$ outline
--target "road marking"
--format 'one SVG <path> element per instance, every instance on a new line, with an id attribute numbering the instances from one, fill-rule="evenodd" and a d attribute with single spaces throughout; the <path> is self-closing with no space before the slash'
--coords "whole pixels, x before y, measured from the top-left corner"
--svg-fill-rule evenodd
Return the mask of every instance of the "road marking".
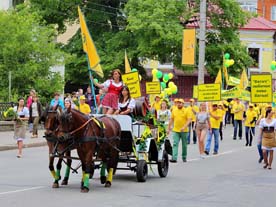
<path id="1" fill-rule="evenodd" d="M 2 192 L 1 191 L 0 195 L 10 194 L 22 192 L 27 191 L 35 190 L 43 188 L 45 188 L 45 186 L 40 186 L 36 187 L 28 188 L 24 189 L 12 191 Z"/>

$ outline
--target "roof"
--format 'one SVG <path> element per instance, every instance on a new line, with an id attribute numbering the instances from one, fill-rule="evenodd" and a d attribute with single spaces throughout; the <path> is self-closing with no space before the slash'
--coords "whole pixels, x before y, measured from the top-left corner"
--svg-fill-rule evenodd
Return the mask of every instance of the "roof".
<path id="1" fill-rule="evenodd" d="M 239 29 L 244 30 L 265 30 L 272 31 L 276 30 L 276 24 L 275 24 L 270 21 L 265 19 L 265 18 L 258 16 L 260 17 L 251 18 L 247 24 L 242 28 Z"/>

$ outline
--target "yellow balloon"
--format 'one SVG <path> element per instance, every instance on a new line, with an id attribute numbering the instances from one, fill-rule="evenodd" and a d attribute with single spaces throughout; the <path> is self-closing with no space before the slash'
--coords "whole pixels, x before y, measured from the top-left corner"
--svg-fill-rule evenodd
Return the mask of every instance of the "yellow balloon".
<path id="1" fill-rule="evenodd" d="M 169 73 L 168 75 L 170 80 L 173 79 L 174 76 L 173 73 Z"/>
<path id="2" fill-rule="evenodd" d="M 276 65 L 276 61 L 272 61 L 272 64 L 275 65 Z"/>
<path id="3" fill-rule="evenodd" d="M 174 82 L 169 82 L 168 86 L 170 87 L 168 88 L 173 88 L 171 87 L 175 86 Z"/>
<path id="4" fill-rule="evenodd" d="M 153 70 L 152 68 L 152 75 L 155 76 L 158 71 L 155 67 Z"/>
<path id="5" fill-rule="evenodd" d="M 232 59 L 230 59 L 229 62 L 230 66 L 231 66 L 236 62 Z"/>

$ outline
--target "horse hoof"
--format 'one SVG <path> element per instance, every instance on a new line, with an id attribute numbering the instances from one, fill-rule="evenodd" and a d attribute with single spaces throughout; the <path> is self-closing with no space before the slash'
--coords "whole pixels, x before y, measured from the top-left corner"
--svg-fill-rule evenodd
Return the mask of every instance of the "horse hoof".
<path id="1" fill-rule="evenodd" d="M 88 193 L 89 191 L 90 190 L 86 187 L 84 187 L 81 189 L 81 193 Z"/>
<path id="2" fill-rule="evenodd" d="M 63 180 L 61 184 L 62 185 L 68 185 L 68 180 Z"/>
<path id="3" fill-rule="evenodd" d="M 100 176 L 100 178 L 101 184 L 105 184 L 106 182 L 106 176 Z"/>
<path id="4" fill-rule="evenodd" d="M 105 183 L 105 187 L 111 187 L 111 183 L 112 182 L 108 181 Z"/>
<path id="5" fill-rule="evenodd" d="M 53 183 L 52 188 L 59 188 L 59 184 L 57 183 Z"/>

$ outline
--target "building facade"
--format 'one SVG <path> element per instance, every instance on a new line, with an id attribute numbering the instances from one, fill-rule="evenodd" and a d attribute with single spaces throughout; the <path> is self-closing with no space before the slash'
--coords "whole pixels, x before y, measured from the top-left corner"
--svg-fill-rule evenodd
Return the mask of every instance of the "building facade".
<path id="1" fill-rule="evenodd" d="M 258 0 L 257 8 L 258 14 L 259 16 L 263 17 L 268 20 L 273 22 L 276 23 L 276 0 Z"/>

